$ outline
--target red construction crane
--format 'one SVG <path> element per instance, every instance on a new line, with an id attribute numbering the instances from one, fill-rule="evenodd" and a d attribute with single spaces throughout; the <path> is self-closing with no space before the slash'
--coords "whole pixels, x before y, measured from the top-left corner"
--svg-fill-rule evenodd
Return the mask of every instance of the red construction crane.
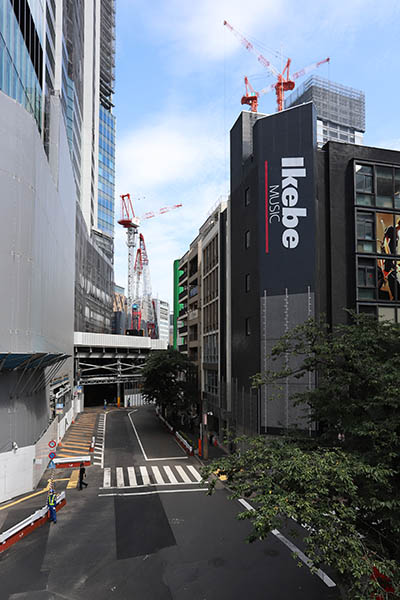
<path id="1" fill-rule="evenodd" d="M 247 50 L 255 54 L 259 62 L 276 77 L 277 82 L 269 86 L 257 94 L 250 86 L 249 88 L 252 92 L 254 96 L 248 96 L 248 89 L 249 83 L 245 77 L 246 89 L 246 95 L 242 97 L 242 104 L 249 104 L 253 112 L 257 112 L 258 96 L 274 89 L 275 89 L 277 100 L 277 110 L 282 112 L 284 104 L 284 93 L 294 89 L 295 85 L 295 80 L 316 68 L 330 61 L 329 57 L 313 64 L 297 72 L 290 78 L 289 69 L 291 62 L 289 57 L 281 74 L 277 68 L 260 53 L 255 48 L 252 43 L 245 38 L 241 33 L 236 30 L 225 20 L 224 25 L 237 37 Z"/>
<path id="2" fill-rule="evenodd" d="M 134 293 L 132 307 L 132 329 L 143 330 L 145 335 L 151 337 L 155 337 L 156 329 L 156 318 L 152 294 L 152 290 L 149 265 L 149 260 L 145 243 L 144 237 L 141 233 L 139 236 L 139 246 L 137 250 L 133 273 L 134 285 Z"/>
<path id="3" fill-rule="evenodd" d="M 251 107 L 251 112 L 257 112 L 258 106 L 258 99 L 260 94 L 253 89 L 246 75 L 244 79 L 246 90 L 245 95 L 242 97 L 241 102 L 242 105 L 246 104 Z"/>
<path id="4" fill-rule="evenodd" d="M 155 212 L 151 212 L 145 213 L 140 219 L 135 215 L 131 198 L 129 193 L 121 195 L 121 217 L 118 222 L 126 229 L 127 235 L 128 257 L 128 279 L 127 302 L 130 318 L 130 328 L 133 329 L 132 316 L 133 304 L 135 293 L 135 274 L 137 255 L 135 260 L 136 238 L 141 219 L 147 219 L 155 217 L 159 214 L 163 214 L 171 210 L 182 207 L 182 204 L 178 204 L 164 207 Z"/>
<path id="5" fill-rule="evenodd" d="M 182 204 L 176 204 L 168 206 L 160 208 L 157 212 L 150 211 L 141 216 L 140 219 L 149 219 L 161 214 L 165 214 L 165 213 L 178 208 L 182 207 Z"/>

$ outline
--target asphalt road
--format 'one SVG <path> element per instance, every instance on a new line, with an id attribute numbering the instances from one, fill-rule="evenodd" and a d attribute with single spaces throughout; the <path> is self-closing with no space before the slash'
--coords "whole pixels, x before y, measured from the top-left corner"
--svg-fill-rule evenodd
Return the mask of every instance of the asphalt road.
<path id="1" fill-rule="evenodd" d="M 88 469 L 88 489 L 67 491 L 67 504 L 59 514 L 57 524 L 44 526 L 0 555 L 0 600 L 75 600 L 79 599 L 96 600 L 232 600 L 248 598 L 255 600 L 326 600 L 338 597 L 337 589 L 328 587 L 306 567 L 298 568 L 288 548 L 272 535 L 262 542 L 247 545 L 245 538 L 249 530 L 249 523 L 236 521 L 236 515 L 243 509 L 238 503 L 228 499 L 228 493 L 222 486 L 210 497 L 196 477 L 200 463 L 186 456 L 149 407 L 143 407 L 134 412 L 130 410 L 112 411 L 107 414 L 104 463 L 105 470 L 95 466 Z"/>

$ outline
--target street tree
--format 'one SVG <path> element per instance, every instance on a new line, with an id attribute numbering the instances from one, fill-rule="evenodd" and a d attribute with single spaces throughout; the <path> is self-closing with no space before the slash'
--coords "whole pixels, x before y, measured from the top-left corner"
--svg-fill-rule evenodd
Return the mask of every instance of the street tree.
<path id="1" fill-rule="evenodd" d="M 173 349 L 167 349 L 167 350 L 151 352 L 145 363 L 142 373 L 143 378 L 142 389 L 142 394 L 147 401 L 155 401 L 161 408 L 164 414 L 166 410 L 172 414 L 187 412 L 196 400 L 196 372 L 195 367 L 191 361 L 184 355 Z"/>
<path id="2" fill-rule="evenodd" d="M 311 374 L 319 384 L 291 397 L 295 404 L 309 404 L 311 421 L 319 424 L 319 435 L 310 439 L 296 430 L 272 440 L 265 437 L 243 438 L 238 443 L 239 450 L 207 467 L 205 477 L 218 469 L 227 475 L 233 498 L 250 497 L 254 510 L 240 514 L 240 518 L 252 520 L 252 530 L 249 540 L 263 539 L 271 531 L 297 522 L 305 526 L 305 550 L 313 570 L 327 564 L 338 574 L 346 599 L 393 598 L 400 593 L 400 402 L 398 380 L 400 369 L 400 329 L 398 325 L 350 313 L 351 323 L 330 329 L 325 324 L 310 320 L 284 335 L 269 355 L 269 369 L 253 378 L 254 386 L 266 384 L 278 389 L 289 377 L 301 380 Z M 210 491 L 216 483 L 212 479 Z M 383 591 L 382 586 L 394 591 Z"/>

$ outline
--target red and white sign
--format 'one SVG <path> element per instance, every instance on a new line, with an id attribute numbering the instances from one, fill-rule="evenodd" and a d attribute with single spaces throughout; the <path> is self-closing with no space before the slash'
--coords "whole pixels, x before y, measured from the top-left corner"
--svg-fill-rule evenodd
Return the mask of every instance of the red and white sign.
<path id="1" fill-rule="evenodd" d="M 55 440 L 51 440 L 48 444 L 49 447 L 51 448 L 55 448 L 56 446 L 56 442 Z"/>

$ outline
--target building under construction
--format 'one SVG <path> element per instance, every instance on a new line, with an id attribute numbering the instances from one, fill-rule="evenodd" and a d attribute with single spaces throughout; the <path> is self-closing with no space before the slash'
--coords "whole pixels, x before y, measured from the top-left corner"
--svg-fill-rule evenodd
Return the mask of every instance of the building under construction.
<path id="1" fill-rule="evenodd" d="M 285 100 L 285 109 L 312 101 L 317 114 L 317 142 L 319 146 L 330 140 L 351 143 L 362 144 L 365 130 L 365 96 L 363 92 L 314 75 L 309 78 Z"/>

